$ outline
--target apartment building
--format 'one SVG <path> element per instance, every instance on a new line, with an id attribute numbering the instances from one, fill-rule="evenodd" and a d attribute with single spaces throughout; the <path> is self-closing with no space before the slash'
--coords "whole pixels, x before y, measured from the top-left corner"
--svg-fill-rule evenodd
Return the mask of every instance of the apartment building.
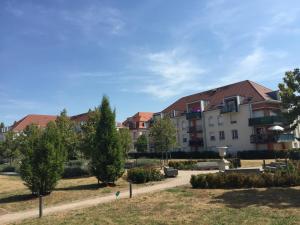
<path id="1" fill-rule="evenodd" d="M 284 119 L 281 115 L 281 102 L 277 91 L 273 91 L 254 82 L 248 80 L 228 85 L 181 98 L 162 111 L 162 115 L 169 115 L 177 129 L 178 145 L 180 150 L 188 151 L 214 150 L 219 146 L 228 146 L 230 151 L 237 151 L 261 149 L 264 150 L 274 150 L 295 148 L 299 147 L 299 125 L 294 132 L 275 130 L 284 126 Z"/>
<path id="2" fill-rule="evenodd" d="M 143 134 L 145 134 L 148 138 L 149 134 L 149 123 L 153 116 L 153 113 L 151 112 L 139 112 L 137 113 L 131 117 L 127 118 L 123 123 L 123 125 L 129 129 L 132 137 L 132 149 L 134 149 L 135 144 L 139 136 L 140 136 Z M 148 144 L 148 149 L 150 149 L 149 142 Z"/>

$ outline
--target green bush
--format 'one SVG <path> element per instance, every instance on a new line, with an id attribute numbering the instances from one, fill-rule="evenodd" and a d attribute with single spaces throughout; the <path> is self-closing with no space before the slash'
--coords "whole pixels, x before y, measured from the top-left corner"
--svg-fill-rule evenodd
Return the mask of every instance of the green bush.
<path id="1" fill-rule="evenodd" d="M 158 169 L 150 168 L 134 168 L 127 171 L 127 179 L 132 182 L 135 183 L 145 183 L 151 181 L 159 181 L 163 179 L 164 177 Z"/>
<path id="2" fill-rule="evenodd" d="M 64 170 L 63 175 L 62 173 L 62 178 L 71 178 L 80 177 L 89 176 L 90 174 L 88 169 L 84 167 L 73 166 L 71 167 L 67 166 L 69 167 L 65 167 Z"/>
<path id="3" fill-rule="evenodd" d="M 197 161 L 195 160 L 187 160 L 185 161 L 169 161 L 168 165 L 170 166 L 168 167 L 172 167 L 179 170 L 192 170 L 196 168 Z"/>
<path id="4" fill-rule="evenodd" d="M 300 177 L 298 172 L 293 172 L 279 171 L 275 173 L 251 174 L 245 174 L 233 173 L 225 174 L 227 173 L 208 174 L 192 175 L 190 182 L 193 188 L 249 188 L 274 187 L 293 186 L 300 185 Z"/>
<path id="5" fill-rule="evenodd" d="M 1 172 L 16 172 L 16 167 L 14 166 L 6 165 L 8 166 L 4 166 L 1 170 Z"/>

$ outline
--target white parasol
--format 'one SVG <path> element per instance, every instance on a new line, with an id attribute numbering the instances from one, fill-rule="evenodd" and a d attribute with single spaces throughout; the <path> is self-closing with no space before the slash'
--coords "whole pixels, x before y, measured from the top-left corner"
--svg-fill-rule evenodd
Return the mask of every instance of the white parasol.
<path id="1" fill-rule="evenodd" d="M 285 129 L 283 127 L 276 125 L 275 126 L 269 127 L 268 130 L 277 131 L 282 131 Z"/>

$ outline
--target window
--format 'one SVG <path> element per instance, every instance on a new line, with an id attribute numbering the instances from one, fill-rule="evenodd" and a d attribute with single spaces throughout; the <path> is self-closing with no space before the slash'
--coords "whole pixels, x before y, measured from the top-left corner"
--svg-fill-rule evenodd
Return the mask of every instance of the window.
<path id="1" fill-rule="evenodd" d="M 223 131 L 219 131 L 219 140 L 225 140 L 225 132 Z"/>
<path id="2" fill-rule="evenodd" d="M 223 125 L 223 116 L 221 115 L 219 115 L 217 119 L 218 121 L 218 125 L 221 126 Z"/>
<path id="3" fill-rule="evenodd" d="M 211 141 L 215 141 L 215 136 L 214 132 L 210 132 L 210 139 Z"/>
<path id="4" fill-rule="evenodd" d="M 187 142 L 187 138 L 183 138 L 183 143 L 186 143 Z"/>
<path id="5" fill-rule="evenodd" d="M 209 116 L 208 121 L 210 127 L 213 127 L 214 126 L 213 121 L 213 116 Z"/>
<path id="6" fill-rule="evenodd" d="M 238 139 L 238 130 L 232 130 L 232 139 Z"/>

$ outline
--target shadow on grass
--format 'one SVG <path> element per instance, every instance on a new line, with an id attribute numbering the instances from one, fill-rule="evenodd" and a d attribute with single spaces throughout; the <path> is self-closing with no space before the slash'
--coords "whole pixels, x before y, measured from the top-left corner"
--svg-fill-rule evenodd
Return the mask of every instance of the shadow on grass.
<path id="1" fill-rule="evenodd" d="M 270 188 L 266 189 L 257 189 L 237 190 L 229 191 L 222 194 L 213 198 L 213 200 L 209 203 L 224 203 L 227 207 L 236 208 L 242 208 L 250 206 L 267 206 L 272 208 L 283 209 L 287 208 L 300 207 L 300 189 L 290 188 Z"/>
<path id="2" fill-rule="evenodd" d="M 60 191 L 77 190 L 96 190 L 101 188 L 108 187 L 107 185 L 100 183 L 102 184 L 93 183 L 95 184 L 86 184 L 75 186 L 63 187 L 59 188 L 55 188 L 56 191 Z"/>
<path id="3" fill-rule="evenodd" d="M 36 199 L 37 197 L 31 194 L 25 194 L 23 195 L 18 195 L 10 196 L 3 198 L 0 199 L 0 205 L 3 204 L 17 202 L 27 201 L 29 200 Z"/>

